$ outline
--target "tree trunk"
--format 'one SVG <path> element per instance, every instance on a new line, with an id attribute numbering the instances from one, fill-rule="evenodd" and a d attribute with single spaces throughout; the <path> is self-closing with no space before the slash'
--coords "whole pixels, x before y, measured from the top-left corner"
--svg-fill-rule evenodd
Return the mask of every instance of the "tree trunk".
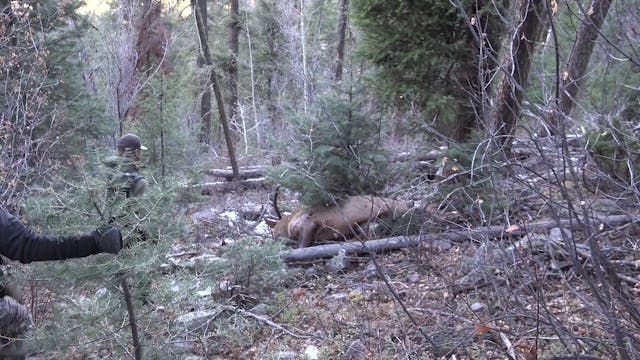
<path id="1" fill-rule="evenodd" d="M 307 60 L 306 47 L 305 28 L 304 13 L 305 11 L 304 0 L 300 0 L 300 7 L 299 11 L 300 23 L 300 39 L 301 45 L 302 69 L 303 102 L 304 114 L 306 115 L 308 110 L 309 98 L 308 84 L 307 71 Z"/>
<path id="2" fill-rule="evenodd" d="M 230 57 L 229 64 L 229 80 L 230 94 L 229 115 L 229 119 L 233 129 L 238 129 L 238 118 L 239 114 L 238 110 L 239 106 L 238 101 L 238 65 L 239 43 L 239 34 L 240 30 L 239 23 L 239 5 L 238 0 L 230 0 L 230 18 L 229 29 L 230 33 L 229 38 Z"/>
<path id="3" fill-rule="evenodd" d="M 201 122 L 199 138 L 200 143 L 209 146 L 211 145 L 212 122 L 211 117 L 211 94 L 209 85 L 209 81 L 207 78 L 205 85 L 202 90 L 200 101 L 200 120 Z M 202 41 L 208 42 L 207 6 L 207 0 L 197 0 L 197 7 L 202 15 L 203 27 L 203 37 Z M 200 70 L 206 66 L 202 53 L 198 53 L 197 65 Z"/>
<path id="4" fill-rule="evenodd" d="M 515 13 L 516 17 L 516 29 L 512 35 L 510 43 L 502 48 L 502 70 L 504 74 L 497 85 L 496 97 L 494 102 L 495 106 L 491 117 L 494 127 L 491 131 L 496 138 L 496 142 L 508 152 L 512 143 L 516 122 L 521 112 L 521 103 L 526 86 L 535 45 L 542 31 L 548 24 L 543 0 L 517 0 Z"/>
<path id="5" fill-rule="evenodd" d="M 336 53 L 336 58 L 334 78 L 334 83 L 340 83 L 342 79 L 343 68 L 344 54 L 345 41 L 347 25 L 348 18 L 347 17 L 349 4 L 349 0 L 340 0 L 340 10 L 338 22 L 338 37 Z"/>
<path id="6" fill-rule="evenodd" d="M 194 12 L 194 17 L 196 22 L 197 32 L 201 54 L 210 72 L 209 81 L 214 93 L 221 123 L 227 146 L 230 163 L 235 179 L 239 179 L 239 170 L 237 160 L 230 130 L 224 107 L 224 103 L 221 90 L 219 86 L 217 75 L 214 68 L 208 44 L 205 40 L 203 14 L 199 11 L 200 9 L 196 5 L 196 0 L 191 0 L 192 8 Z"/>
<path id="7" fill-rule="evenodd" d="M 562 83 L 558 101 L 561 114 L 569 115 L 574 107 L 576 97 L 585 74 L 597 37 L 606 17 L 612 0 L 593 0 L 590 7 L 584 13 L 585 17 L 579 27 L 574 44 L 568 58 L 565 69 L 562 74 Z M 553 124 L 557 129 L 558 124 Z"/>
<path id="8" fill-rule="evenodd" d="M 260 123 L 257 112 L 256 95 L 256 86 L 254 72 L 254 65 L 252 44 L 250 28 L 249 27 L 249 17 L 247 9 L 245 3 L 245 27 L 246 34 L 248 55 L 249 67 L 250 78 L 251 92 L 251 99 L 256 137 L 256 143 L 258 147 L 261 146 L 261 128 Z"/>

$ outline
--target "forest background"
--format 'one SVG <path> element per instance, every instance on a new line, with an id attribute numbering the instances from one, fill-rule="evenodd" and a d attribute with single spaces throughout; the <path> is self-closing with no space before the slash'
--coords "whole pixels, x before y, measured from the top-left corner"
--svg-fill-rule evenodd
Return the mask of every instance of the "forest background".
<path id="1" fill-rule="evenodd" d="M 639 154 L 638 5 L 635 1 L 310 0 L 132 1 L 98 2 L 90 6 L 77 1 L 1 1 L 0 44 L 0 164 L 2 205 L 41 232 L 68 234 L 89 231 L 117 214 L 128 213 L 120 225 L 128 239 L 143 227 L 153 241 L 131 244 L 118 257 L 100 256 L 57 263 L 13 265 L 35 319 L 34 353 L 43 358 L 312 358 L 316 349 L 323 358 L 479 358 L 638 359 L 640 326 L 637 227 Z M 289 197 L 288 206 L 327 204 L 348 195 L 370 193 L 410 200 L 436 218 L 421 226 L 420 235 L 498 226 L 509 231 L 477 237 L 470 235 L 447 250 L 419 246 L 385 258 L 369 255 L 386 298 L 372 300 L 352 283 L 345 299 L 354 316 L 339 320 L 319 309 L 328 299 L 309 298 L 330 292 L 336 273 L 295 274 L 282 258 L 285 245 L 250 231 L 229 232 L 237 223 L 221 220 L 205 229 L 192 213 L 221 200 L 205 190 L 211 169 L 228 167 L 236 204 L 246 202 L 243 171 L 256 165 L 268 178 L 254 205 L 259 209 L 277 183 Z M 113 152 L 116 139 L 129 131 L 138 134 L 146 147 L 144 174 L 152 185 L 145 197 L 126 204 L 110 204 L 105 192 L 109 178 L 101 162 Z M 524 224 L 546 219 L 557 227 L 542 238 L 520 233 Z M 386 258 L 392 264 L 410 264 L 399 273 L 380 265 Z M 183 317 L 200 314 L 196 325 Z M 371 319 L 380 317 L 390 321 L 381 326 Z"/>

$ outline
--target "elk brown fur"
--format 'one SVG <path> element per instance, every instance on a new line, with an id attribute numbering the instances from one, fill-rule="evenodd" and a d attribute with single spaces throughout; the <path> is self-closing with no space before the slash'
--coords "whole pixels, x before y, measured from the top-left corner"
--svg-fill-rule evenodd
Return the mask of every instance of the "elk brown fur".
<path id="1" fill-rule="evenodd" d="M 283 219 L 268 222 L 275 237 L 286 237 L 298 242 L 298 248 L 307 247 L 316 241 L 323 240 L 331 240 L 350 239 L 357 235 L 363 225 L 382 216 L 401 216 L 411 210 L 404 202 L 370 195 L 348 196 L 339 206 L 318 206 L 310 208 L 303 208 L 281 218 Z"/>

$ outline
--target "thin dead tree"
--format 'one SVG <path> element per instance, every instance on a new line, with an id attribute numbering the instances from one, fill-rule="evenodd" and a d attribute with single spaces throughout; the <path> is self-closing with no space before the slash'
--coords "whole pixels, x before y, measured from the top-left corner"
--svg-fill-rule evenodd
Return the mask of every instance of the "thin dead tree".
<path id="1" fill-rule="evenodd" d="M 194 18 L 196 23 L 197 33 L 200 49 L 200 51 L 205 63 L 209 69 L 209 81 L 216 99 L 220 120 L 223 130 L 227 146 L 230 163 L 234 174 L 233 178 L 234 180 L 239 178 L 239 170 L 234 146 L 228 121 L 224 108 L 224 103 L 222 94 L 211 56 L 208 44 L 205 40 L 204 33 L 204 28 L 203 15 L 196 4 L 196 0 L 192 0 L 191 4 L 194 14 Z"/>
<path id="2" fill-rule="evenodd" d="M 240 23 L 239 20 L 239 5 L 238 0 L 230 0 L 229 42 L 230 56 L 228 67 L 228 75 L 230 92 L 229 107 L 229 120 L 233 129 L 238 129 L 239 111 L 238 80 L 238 66 L 239 44 Z M 243 128 L 243 132 L 247 131 Z"/>
<path id="3" fill-rule="evenodd" d="M 334 70 L 334 76 L 333 80 L 336 84 L 342 81 L 344 54 L 345 42 L 348 18 L 347 17 L 349 5 L 349 0 L 340 0 L 340 11 L 338 21 L 338 26 L 336 54 L 336 60 Z"/>
<path id="4" fill-rule="evenodd" d="M 301 53 L 302 61 L 302 75 L 303 81 L 302 85 L 303 87 L 304 101 L 303 105 L 304 109 L 304 113 L 306 114 L 308 110 L 309 97 L 307 75 L 307 62 L 305 28 L 304 14 L 305 8 L 305 0 L 300 0 L 299 16 L 300 34 Z"/>
<path id="5" fill-rule="evenodd" d="M 251 33 L 249 27 L 249 17 L 247 9 L 247 5 L 245 3 L 245 23 L 246 29 L 245 29 L 247 41 L 247 45 L 250 75 L 251 99 L 254 121 L 254 126 L 256 130 L 256 142 L 259 146 L 261 143 L 261 137 L 260 126 L 257 113 L 255 81 L 254 68 L 253 56 L 253 52 L 251 38 Z"/>
<path id="6" fill-rule="evenodd" d="M 203 87 L 200 98 L 200 123 L 201 121 L 199 141 L 206 146 L 211 146 L 212 119 L 211 121 L 211 104 L 212 98 L 210 88 L 208 84 L 209 80 L 207 79 L 207 84 Z M 204 42 L 208 42 L 207 4 L 207 0 L 197 0 L 197 6 L 202 16 L 202 36 Z M 199 69 L 203 69 L 206 65 L 201 52 L 199 52 L 197 60 L 197 65 Z"/>

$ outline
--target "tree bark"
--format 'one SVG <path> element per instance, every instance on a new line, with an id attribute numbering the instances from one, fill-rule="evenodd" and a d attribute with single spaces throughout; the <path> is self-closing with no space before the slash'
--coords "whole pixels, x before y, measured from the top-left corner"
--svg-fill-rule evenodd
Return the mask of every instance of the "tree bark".
<path id="1" fill-rule="evenodd" d="M 305 30 L 305 22 L 304 18 L 305 10 L 305 0 L 300 0 L 300 7 L 299 12 L 300 20 L 300 41 L 301 49 L 302 75 L 303 97 L 304 97 L 303 102 L 304 114 L 306 115 L 308 110 L 309 100 L 308 78 L 307 75 L 307 60 Z"/>
<path id="2" fill-rule="evenodd" d="M 497 144 L 509 152 L 513 138 L 516 122 L 521 112 L 521 104 L 527 83 L 530 67 L 532 60 L 535 44 L 544 28 L 549 24 L 546 18 L 544 0 L 518 0 L 515 4 L 516 8 L 515 30 L 511 37 L 510 43 L 503 47 L 502 54 L 501 69 L 504 74 L 497 85 L 496 98 L 494 102 L 495 106 L 491 117 L 494 127 L 491 131 L 496 138 Z"/>
<path id="3" fill-rule="evenodd" d="M 349 0 L 340 0 L 340 11 L 338 21 L 338 34 L 336 54 L 336 58 L 334 78 L 334 83 L 339 83 L 342 81 L 344 54 L 345 42 L 348 17 L 347 18 L 349 4 Z"/>
<path id="4" fill-rule="evenodd" d="M 221 123 L 227 146 L 230 163 L 234 174 L 234 179 L 238 179 L 239 175 L 239 170 L 233 142 L 229 126 L 224 107 L 224 103 L 221 90 L 219 86 L 217 75 L 214 68 L 208 44 L 205 40 L 204 25 L 202 14 L 196 5 L 195 0 L 191 0 L 192 7 L 194 11 L 194 17 L 196 21 L 197 32 L 201 54 L 210 72 L 209 80 L 215 96 Z"/>
<path id="5" fill-rule="evenodd" d="M 230 57 L 229 64 L 229 80 L 230 94 L 229 115 L 229 119 L 233 129 L 238 129 L 238 110 L 239 106 L 238 99 L 238 65 L 239 43 L 240 24 L 239 23 L 239 5 L 238 0 L 230 0 L 230 9 L 229 38 Z"/>
<path id="6" fill-rule="evenodd" d="M 574 44 L 568 58 L 565 69 L 562 74 L 562 83 L 558 101 L 559 101 L 559 109 L 563 115 L 569 115 L 575 106 L 575 99 L 578 94 L 581 83 L 583 82 L 585 73 L 594 48 L 597 37 L 606 17 L 612 0 L 593 0 L 589 8 L 585 10 L 584 18 L 579 27 Z M 560 124 L 552 124 L 556 126 Z"/>
<path id="7" fill-rule="evenodd" d="M 211 145 L 212 122 L 211 117 L 211 103 L 212 99 L 209 85 L 209 81 L 207 78 L 206 84 L 203 88 L 200 100 L 200 120 L 201 122 L 199 138 L 200 143 L 209 146 Z M 207 4 L 207 0 L 197 0 L 197 5 L 202 16 L 203 26 L 203 41 L 208 42 Z M 197 65 L 199 69 L 205 68 L 205 60 L 200 52 L 197 59 Z"/>

